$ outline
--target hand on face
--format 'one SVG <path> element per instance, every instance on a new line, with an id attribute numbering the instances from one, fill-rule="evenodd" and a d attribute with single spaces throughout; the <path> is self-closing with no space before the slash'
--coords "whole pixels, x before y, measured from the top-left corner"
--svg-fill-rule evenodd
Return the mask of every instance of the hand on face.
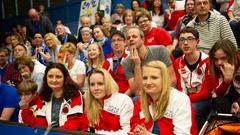
<path id="1" fill-rule="evenodd" d="M 140 57 L 139 57 L 137 49 L 133 47 L 129 48 L 130 50 L 130 58 L 134 65 L 140 65 L 141 63 Z"/>
<path id="2" fill-rule="evenodd" d="M 238 103 L 236 102 L 234 102 L 231 107 L 231 113 L 238 114 L 236 113 L 240 113 L 240 108 Z"/>
<path id="3" fill-rule="evenodd" d="M 21 75 L 22 79 L 25 80 L 32 78 L 31 77 L 31 75 L 27 72 L 22 72 Z"/>
<path id="4" fill-rule="evenodd" d="M 220 68 L 220 69 L 223 75 L 224 79 L 225 82 L 230 83 L 232 80 L 233 79 L 235 66 L 229 63 L 223 63 L 222 67 L 221 65 Z"/>

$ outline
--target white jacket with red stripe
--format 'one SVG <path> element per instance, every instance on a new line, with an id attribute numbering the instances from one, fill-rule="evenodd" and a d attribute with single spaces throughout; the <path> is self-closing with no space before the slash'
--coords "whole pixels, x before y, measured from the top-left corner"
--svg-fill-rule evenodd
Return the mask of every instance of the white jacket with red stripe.
<path id="1" fill-rule="evenodd" d="M 209 61 L 208 55 L 202 52 L 201 53 L 201 59 L 196 68 L 196 69 L 191 72 L 184 60 L 185 55 L 184 55 L 176 60 L 174 63 L 175 70 L 177 79 L 177 89 L 187 94 L 199 92 L 201 90 L 201 86 L 203 82 L 203 80 L 208 73 L 208 59 Z"/>

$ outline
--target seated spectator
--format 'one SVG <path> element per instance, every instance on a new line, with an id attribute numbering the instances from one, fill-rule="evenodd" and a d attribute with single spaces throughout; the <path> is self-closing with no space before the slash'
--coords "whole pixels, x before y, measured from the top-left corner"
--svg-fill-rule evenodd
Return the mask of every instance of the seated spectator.
<path id="1" fill-rule="evenodd" d="M 125 10 L 125 12 L 123 14 L 123 24 L 120 28 L 120 32 L 121 31 L 124 33 L 126 33 L 128 28 L 133 27 L 135 24 L 135 13 L 131 10 L 127 9 L 129 10 Z"/>
<path id="2" fill-rule="evenodd" d="M 118 24 L 123 22 L 123 15 L 125 8 L 123 4 L 122 3 L 118 3 L 116 6 L 115 13 L 112 14 L 111 19 L 112 17 L 112 21 L 114 24 Z"/>
<path id="3" fill-rule="evenodd" d="M 146 46 L 157 45 L 170 46 L 172 43 L 171 37 L 167 31 L 165 29 L 161 28 L 152 27 L 151 22 L 152 22 L 152 18 L 149 12 L 142 12 L 138 17 L 136 21 L 140 29 L 143 31 L 144 35 L 144 45 Z"/>
<path id="4" fill-rule="evenodd" d="M 165 19 L 165 14 L 164 12 L 162 0 L 154 0 L 153 3 L 152 17 L 152 21 L 156 23 L 157 25 L 157 27 L 164 28 L 166 24 Z"/>
<path id="5" fill-rule="evenodd" d="M 200 39 L 200 41 L 198 45 L 198 50 L 200 50 L 208 54 L 210 50 L 217 40 L 222 39 L 228 39 L 235 44 L 235 45 L 237 49 L 237 45 L 236 40 L 231 29 L 227 20 L 224 16 L 214 13 L 216 12 L 211 11 L 212 4 L 212 0 L 195 0 L 195 8 L 197 16 L 191 21 L 186 26 L 193 27 L 198 30 Z"/>
<path id="6" fill-rule="evenodd" d="M 130 129 L 130 119 L 132 115 L 133 111 L 133 103 L 130 97 L 126 96 L 128 95 L 118 93 L 118 87 L 116 83 L 111 76 L 107 71 L 101 68 L 96 68 L 96 69 L 89 73 L 88 80 L 89 90 L 87 90 L 86 95 L 86 109 L 85 109 L 87 117 L 91 126 L 95 129 L 95 133 L 99 134 L 112 135 L 114 134 L 119 135 L 128 134 L 128 133 Z"/>
<path id="7" fill-rule="evenodd" d="M 95 43 L 90 44 L 88 48 L 88 66 L 87 73 L 88 73 L 95 69 L 95 68 L 102 67 L 102 65 L 104 61 L 104 55 L 102 47 L 98 44 L 100 43 L 93 42 Z"/>
<path id="8" fill-rule="evenodd" d="M 111 45 L 113 50 L 113 54 L 110 55 L 103 64 L 103 68 L 105 68 L 112 76 L 114 80 L 115 80 L 119 87 L 119 93 L 124 93 L 128 95 L 130 95 L 130 91 L 129 87 L 128 82 L 124 74 L 124 72 L 122 66 L 122 62 L 128 57 L 129 53 L 125 48 L 126 44 L 125 41 L 125 37 L 123 33 L 119 31 L 115 31 L 111 36 Z"/>
<path id="9" fill-rule="evenodd" d="M 64 53 L 65 57 L 65 63 L 64 63 L 66 68 L 68 69 L 70 76 L 75 83 L 79 86 L 79 90 L 80 89 L 83 87 L 85 78 L 86 68 L 85 64 L 81 61 L 76 59 L 75 57 L 76 49 L 75 45 L 73 43 L 67 42 L 61 47 L 60 51 Z"/>
<path id="10" fill-rule="evenodd" d="M 50 63 L 48 62 L 51 56 L 50 57 L 49 51 L 44 42 L 42 35 L 39 33 L 35 33 L 34 37 L 32 56 L 36 59 L 42 64 L 44 65 L 48 65 Z"/>
<path id="11" fill-rule="evenodd" d="M 166 10 L 166 14 L 165 19 L 166 17 L 167 26 L 166 30 L 170 31 L 174 31 L 177 23 L 178 19 L 185 15 L 185 13 L 184 9 L 180 8 L 176 8 L 179 7 L 185 7 L 182 5 L 182 6 L 179 4 L 184 4 L 185 3 L 181 1 L 177 3 L 176 0 L 168 0 L 168 9 Z"/>
<path id="12" fill-rule="evenodd" d="M 188 96 L 181 92 L 171 87 L 170 81 L 166 65 L 160 61 L 152 61 L 145 64 L 142 69 L 142 77 L 143 79 L 142 84 L 142 88 L 140 91 L 140 98 L 137 102 L 134 107 L 134 112 L 130 122 L 131 122 L 131 131 L 130 135 L 147 134 L 162 134 L 166 135 L 175 134 L 197 135 L 194 120 L 192 120 L 191 103 Z"/>
<path id="13" fill-rule="evenodd" d="M 238 48 L 240 47 L 240 4 L 238 0 L 231 0 L 234 2 L 230 5 L 229 6 L 228 11 L 227 13 L 229 18 L 229 22 L 232 30 L 237 42 Z"/>
<path id="14" fill-rule="evenodd" d="M 196 12 L 194 7 L 195 5 L 195 1 L 193 0 L 186 0 L 185 3 L 185 11 L 186 15 L 180 18 L 179 19 L 176 25 L 176 27 L 174 33 L 172 50 L 169 51 L 173 54 L 173 55 L 175 59 L 176 59 L 182 55 L 183 53 L 181 49 L 179 47 L 178 38 L 180 30 L 186 27 L 189 22 L 196 16 Z"/>
<path id="15" fill-rule="evenodd" d="M 107 58 L 108 54 L 112 53 L 111 42 L 109 38 L 110 37 L 110 33 L 102 26 L 100 25 L 96 25 L 95 27 L 94 25 L 93 32 L 93 36 L 96 42 L 98 42 L 101 46 L 103 50 L 104 54 L 104 57 Z"/>
<path id="16" fill-rule="evenodd" d="M 57 38 L 53 33 L 48 33 L 44 36 L 44 40 L 47 47 L 50 55 L 50 59 L 46 60 L 49 62 L 54 63 L 58 62 L 58 58 L 57 58 L 59 51 L 61 47 L 61 43 L 60 42 Z"/>
<path id="17" fill-rule="evenodd" d="M 202 87 L 199 93 L 196 93 L 189 95 L 192 102 L 196 102 L 203 101 L 210 98 L 213 98 L 213 104 L 210 104 L 204 108 L 209 110 L 212 109 L 217 111 L 221 113 L 230 113 L 231 105 L 234 101 L 240 97 L 239 76 L 240 72 L 239 63 L 239 59 L 237 55 L 237 50 L 232 42 L 228 39 L 223 39 L 225 40 L 219 40 L 214 44 L 209 53 L 209 75 L 206 76 L 203 82 Z M 202 123 L 201 123 L 203 126 L 205 119 L 206 121 L 206 116 L 202 116 Z M 202 127 L 197 127 L 200 128 Z"/>
<path id="18" fill-rule="evenodd" d="M 42 87 L 43 80 L 45 69 L 46 67 L 38 61 L 35 59 L 30 58 L 32 57 L 26 56 L 21 56 L 23 57 L 16 58 L 13 64 L 14 64 L 15 69 L 19 71 L 21 76 L 22 80 L 26 80 L 30 79 L 34 81 L 38 86 L 37 92 L 40 93 L 40 91 Z"/>
<path id="19" fill-rule="evenodd" d="M 33 113 L 34 114 L 35 114 L 38 108 L 37 109 L 37 105 L 40 101 L 41 102 L 40 98 L 37 94 L 38 85 L 33 81 L 31 80 L 23 80 L 19 85 L 18 83 L 17 89 L 17 93 L 20 97 L 21 101 L 19 103 L 21 110 L 19 112 L 18 122 L 21 123 L 23 123 L 21 115 L 22 111 L 22 109 L 24 109 L 29 108 Z"/>
<path id="20" fill-rule="evenodd" d="M 106 15 L 105 14 L 103 10 L 98 10 L 95 14 L 95 25 L 102 25 L 102 20 L 101 22 L 102 18 Z"/>
<path id="21" fill-rule="evenodd" d="M 81 26 L 78 31 L 78 39 L 77 37 L 78 41 L 79 42 L 83 42 L 82 39 L 81 32 L 82 28 L 87 27 L 91 28 L 91 30 L 94 25 L 91 25 L 91 21 L 89 17 L 86 15 L 84 15 L 80 17 L 80 24 Z"/>
<path id="22" fill-rule="evenodd" d="M 83 114 L 83 104 L 82 95 L 78 88 L 77 84 L 73 82 L 66 68 L 62 64 L 54 63 L 49 66 L 46 69 L 43 82 L 43 86 L 41 92 L 40 91 L 41 102 L 37 103 L 37 110 L 34 116 L 32 109 L 28 108 L 22 109 L 22 114 L 21 112 L 23 122 L 29 125 L 34 126 L 47 126 L 51 125 L 52 127 L 56 127 L 73 130 L 77 130 L 86 131 L 88 127 L 88 122 L 86 118 Z M 25 105 L 28 106 L 30 105 Z"/>
<path id="23" fill-rule="evenodd" d="M 0 47 L 0 84 L 2 81 L 2 79 L 5 72 L 7 68 L 7 67 L 9 64 L 8 60 L 9 56 L 9 50 L 5 47 Z"/>
<path id="24" fill-rule="evenodd" d="M 18 104 L 20 100 L 19 96 L 18 96 L 15 88 L 9 85 L 2 83 L 0 83 L 0 120 L 13 121 L 17 122 L 18 121 L 19 105 L 20 104 Z"/>
<path id="25" fill-rule="evenodd" d="M 78 41 L 77 40 L 74 36 L 74 35 L 67 33 L 65 28 L 63 24 L 57 24 L 56 27 L 56 33 L 57 37 L 61 43 L 62 45 L 67 42 L 70 42 L 76 45 Z"/>
<path id="26" fill-rule="evenodd" d="M 180 49 L 182 50 L 184 54 L 176 60 L 174 64 L 177 81 L 177 89 L 189 95 L 196 93 L 198 93 L 201 89 L 202 84 L 204 79 L 208 74 L 208 55 L 200 51 L 197 51 L 197 46 L 199 42 L 199 34 L 197 30 L 188 26 L 180 31 L 178 40 Z M 205 101 L 197 102 L 193 102 L 193 107 L 195 111 L 195 116 L 197 124 L 199 124 L 198 127 L 202 126 L 201 116 L 204 114 L 208 114 L 210 110 L 206 107 L 209 103 L 209 99 Z M 202 128 L 199 128 L 199 132 L 200 130 Z"/>
<path id="27" fill-rule="evenodd" d="M 134 11 L 139 8 L 141 7 L 141 2 L 140 4 L 139 0 L 131 0 L 131 10 Z"/>
<path id="28" fill-rule="evenodd" d="M 112 22 L 111 18 L 109 17 L 103 17 L 102 20 L 103 27 L 111 34 L 114 30 L 115 31 L 117 26 L 113 25 Z"/>
<path id="29" fill-rule="evenodd" d="M 63 20 L 59 19 L 56 21 L 56 25 L 60 24 L 64 25 L 65 31 L 69 34 L 71 34 L 71 32 L 69 28 L 70 27 L 68 27 L 64 24 Z"/>
<path id="30" fill-rule="evenodd" d="M 76 58 L 79 60 L 83 61 L 85 64 L 86 65 L 87 65 L 88 53 L 88 46 L 94 42 L 94 39 L 92 37 L 92 29 L 91 29 L 88 27 L 83 27 L 81 30 L 81 32 L 82 42 L 79 42 L 77 45 Z"/>
<path id="31" fill-rule="evenodd" d="M 17 86 L 21 81 L 22 80 L 21 75 L 19 71 L 20 70 L 18 70 L 14 68 L 14 64 L 12 63 L 8 65 L 5 72 L 2 77 L 2 82 L 6 83 L 12 86 Z M 27 56 L 27 50 L 26 46 L 25 46 L 22 44 L 18 44 L 13 48 L 13 52 L 14 60 L 23 56 Z"/>

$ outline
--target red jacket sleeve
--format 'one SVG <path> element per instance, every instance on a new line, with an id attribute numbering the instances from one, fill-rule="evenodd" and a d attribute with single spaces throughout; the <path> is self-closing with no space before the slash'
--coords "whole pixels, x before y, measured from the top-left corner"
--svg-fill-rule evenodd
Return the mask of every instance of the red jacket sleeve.
<path id="1" fill-rule="evenodd" d="M 139 112 L 140 114 L 141 109 L 140 111 L 140 101 L 139 99 L 135 105 L 134 104 L 134 109 L 132 118 L 130 120 L 130 124 L 131 128 L 130 132 L 133 132 L 137 125 L 140 124 L 141 124 L 140 117 Z"/>

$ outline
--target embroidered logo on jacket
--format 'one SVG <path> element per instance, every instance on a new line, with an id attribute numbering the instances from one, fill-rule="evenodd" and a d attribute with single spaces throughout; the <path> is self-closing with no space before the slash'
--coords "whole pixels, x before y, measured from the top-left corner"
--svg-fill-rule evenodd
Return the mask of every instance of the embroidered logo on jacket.
<path id="1" fill-rule="evenodd" d="M 119 108 L 115 107 L 116 106 L 109 105 L 106 110 L 109 112 L 114 113 L 112 114 L 117 114 L 119 112 Z"/>

